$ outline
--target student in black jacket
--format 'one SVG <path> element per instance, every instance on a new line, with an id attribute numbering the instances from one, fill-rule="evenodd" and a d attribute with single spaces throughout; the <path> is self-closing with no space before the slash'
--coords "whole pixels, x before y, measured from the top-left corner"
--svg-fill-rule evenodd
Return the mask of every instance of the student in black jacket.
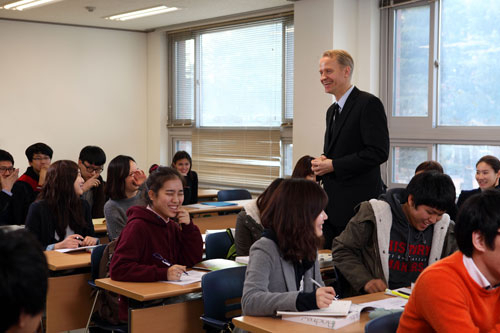
<path id="1" fill-rule="evenodd" d="M 183 205 L 193 204 L 198 202 L 198 177 L 196 172 L 191 170 L 192 164 L 192 160 L 190 155 L 185 151 L 178 151 L 174 156 L 172 162 L 172 167 L 176 169 L 184 178 L 184 200 Z"/>

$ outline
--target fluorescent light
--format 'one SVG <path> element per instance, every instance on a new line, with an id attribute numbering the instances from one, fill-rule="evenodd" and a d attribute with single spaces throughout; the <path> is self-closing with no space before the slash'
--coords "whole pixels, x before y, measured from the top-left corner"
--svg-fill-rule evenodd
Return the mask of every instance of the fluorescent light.
<path id="1" fill-rule="evenodd" d="M 178 8 L 176 7 L 158 6 L 156 7 L 148 8 L 125 13 L 106 17 L 107 19 L 123 21 L 142 17 L 160 14 L 164 13 L 178 10 Z"/>
<path id="2" fill-rule="evenodd" d="M 9 9 L 22 11 L 24 9 L 29 8 L 40 5 L 55 1 L 60 1 L 58 0 L 20 0 L 22 1 L 17 1 L 3 6 L 4 9 Z"/>

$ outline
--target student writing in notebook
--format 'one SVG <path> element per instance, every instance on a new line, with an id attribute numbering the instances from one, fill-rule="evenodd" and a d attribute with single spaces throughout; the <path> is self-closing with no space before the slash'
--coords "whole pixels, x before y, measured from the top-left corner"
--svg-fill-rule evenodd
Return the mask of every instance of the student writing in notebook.
<path id="1" fill-rule="evenodd" d="M 147 192 L 145 192 L 145 199 L 147 206 L 134 206 L 127 210 L 128 221 L 119 238 L 110 266 L 110 275 L 113 280 L 139 282 L 149 282 L 167 280 L 179 280 L 186 269 L 201 261 L 203 250 L 203 243 L 199 229 L 191 220 L 188 212 L 181 205 L 184 197 L 183 190 L 182 177 L 176 170 L 166 167 L 159 167 L 155 172 L 151 173 L 146 182 Z M 127 320 L 127 301 L 123 296 L 120 300 L 119 316 L 121 320 Z"/>
<path id="2" fill-rule="evenodd" d="M 277 311 L 303 311 L 329 307 L 336 295 L 333 287 L 315 287 L 312 278 L 323 286 L 317 255 L 317 251 L 322 233 L 322 228 L 324 221 L 327 217 L 324 211 L 328 200 L 326 194 L 320 186 L 314 182 L 303 179 L 286 179 L 275 191 L 271 201 L 262 214 L 262 223 L 266 229 L 262 237 L 251 246 L 242 299 L 242 311 L 244 315 L 265 316 L 275 315 Z"/>
<path id="3" fill-rule="evenodd" d="M 75 162 L 67 160 L 61 160 L 53 163 L 48 169 L 45 183 L 38 199 L 30 206 L 26 220 L 26 228 L 33 232 L 46 250 L 73 248 L 95 245 L 99 242 L 95 237 L 90 208 L 87 202 L 79 197 L 83 194 L 82 188 L 84 181 L 80 174 L 80 170 Z"/>

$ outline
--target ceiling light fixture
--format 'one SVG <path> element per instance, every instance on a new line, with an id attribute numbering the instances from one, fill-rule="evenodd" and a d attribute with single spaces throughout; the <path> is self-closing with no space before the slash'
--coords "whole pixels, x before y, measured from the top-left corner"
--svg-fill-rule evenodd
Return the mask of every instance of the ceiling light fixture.
<path id="1" fill-rule="evenodd" d="M 159 6 L 155 7 L 145 9 L 128 12 L 107 17 L 106 18 L 106 19 L 122 21 L 148 16 L 160 14 L 164 13 L 178 10 L 179 8 L 175 7 Z"/>
<path id="2" fill-rule="evenodd" d="M 5 9 L 17 10 L 21 11 L 25 9 L 45 4 L 51 2 L 58 1 L 60 0 L 20 0 L 22 1 L 18 1 L 4 5 L 2 8 Z"/>

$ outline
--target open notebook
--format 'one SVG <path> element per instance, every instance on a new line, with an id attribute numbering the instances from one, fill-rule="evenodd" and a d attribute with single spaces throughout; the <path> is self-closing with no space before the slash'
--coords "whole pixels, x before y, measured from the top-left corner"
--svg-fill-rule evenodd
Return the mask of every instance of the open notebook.
<path id="1" fill-rule="evenodd" d="M 351 305 L 352 301 L 333 301 L 329 307 L 321 309 L 299 312 L 277 311 L 277 315 L 284 315 L 291 316 L 289 315 L 306 316 L 344 316 L 348 315 Z"/>

